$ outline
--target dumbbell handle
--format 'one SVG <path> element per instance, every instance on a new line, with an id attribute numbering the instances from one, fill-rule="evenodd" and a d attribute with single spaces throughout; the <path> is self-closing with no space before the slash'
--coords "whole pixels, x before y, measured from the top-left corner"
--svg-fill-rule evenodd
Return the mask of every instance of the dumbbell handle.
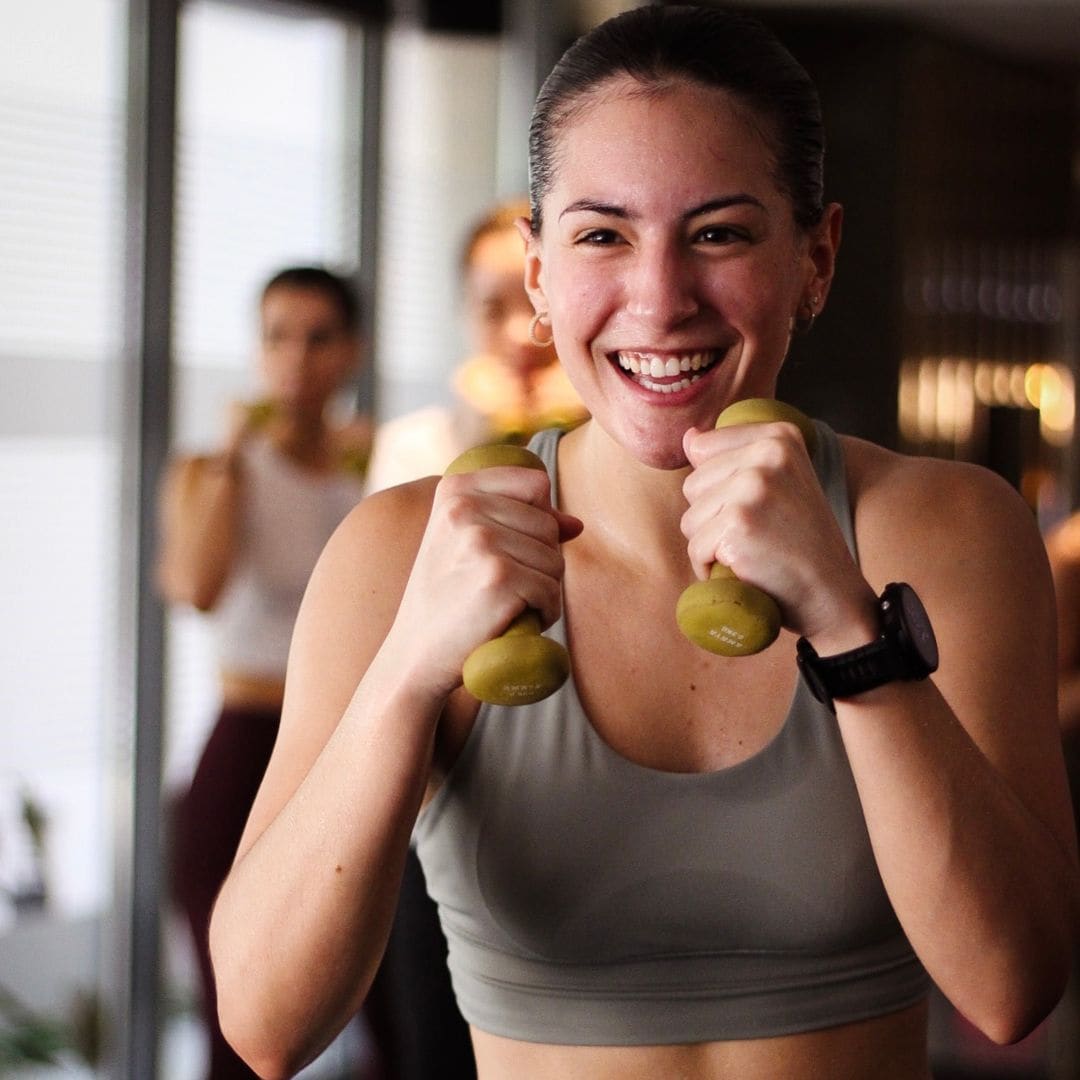
<path id="1" fill-rule="evenodd" d="M 565 682 L 570 670 L 569 656 L 562 645 L 541 635 L 541 618 L 535 610 L 526 608 L 500 636 L 477 647 L 464 662 L 462 675 L 465 688 L 479 700 L 496 705 L 516 705 L 533 703 L 550 695 Z M 545 470 L 545 466 L 539 457 L 524 447 L 511 444 L 491 444 L 473 448 L 460 455 L 446 468 L 446 475 L 499 466 L 514 466 Z"/>
<path id="2" fill-rule="evenodd" d="M 711 652 L 726 656 L 752 655 L 768 647 L 778 636 L 781 623 L 780 610 L 775 601 L 763 591 L 739 580 L 729 567 L 716 563 L 710 569 L 709 580 L 690 585 L 681 595 L 676 608 L 676 618 L 681 630 L 688 639 Z M 721 413 L 716 423 L 717 428 L 760 422 L 787 421 L 797 425 L 811 454 L 817 438 L 812 421 L 792 406 L 770 399 L 757 398 L 736 402 Z"/>

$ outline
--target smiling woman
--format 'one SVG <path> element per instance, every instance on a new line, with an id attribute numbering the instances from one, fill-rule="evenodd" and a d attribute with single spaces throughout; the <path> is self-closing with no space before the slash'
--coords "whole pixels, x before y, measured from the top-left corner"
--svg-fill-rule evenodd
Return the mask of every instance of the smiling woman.
<path id="1" fill-rule="evenodd" d="M 504 467 L 407 483 L 365 499 L 323 552 L 297 622 L 281 733 L 211 929 L 225 1032 L 264 1077 L 288 1076 L 326 1044 L 364 997 L 383 948 L 409 841 L 414 838 L 446 934 L 454 986 L 483 1078 L 740 1078 L 928 1080 L 926 995 L 933 980 L 981 1030 L 1003 1043 L 1030 1031 L 1062 994 L 1078 900 L 1076 849 L 1055 722 L 1052 596 L 1044 551 L 1024 503 L 1001 481 L 978 467 L 904 457 L 816 424 L 813 452 L 792 422 L 715 425 L 733 402 L 772 396 L 794 332 L 819 314 L 828 297 L 840 240 L 841 208 L 823 201 L 821 121 L 813 86 L 793 58 L 756 21 L 715 8 L 645 6 L 612 19 L 573 44 L 541 89 L 531 131 L 532 219 L 518 223 L 527 245 L 525 287 L 592 419 L 569 432 L 543 431 L 530 443 L 548 470 Z M 465 658 L 529 607 L 571 651 L 571 678 L 547 700 L 517 708 L 478 703 L 460 684 Z M 773 645 L 740 659 L 703 651 L 681 635 L 674 617 L 679 594 L 718 561 L 776 600 L 783 628 Z M 913 657 L 911 615 L 926 612 L 941 652 L 934 677 Z"/>
<path id="2" fill-rule="evenodd" d="M 559 167 L 553 174 L 535 159 L 546 152 L 546 142 L 534 138 L 534 171 L 546 178 L 543 200 L 534 205 L 528 260 L 525 280 L 537 309 L 550 312 L 557 350 L 578 392 L 602 412 L 603 427 L 636 447 L 636 455 L 659 468 L 673 468 L 684 462 L 682 436 L 689 427 L 708 427 L 715 420 L 717 393 L 725 400 L 772 395 L 799 308 L 819 309 L 828 292 L 840 230 L 838 205 L 803 213 L 817 222 L 805 230 L 796 224 L 791 200 L 776 179 L 776 155 L 751 107 L 731 91 L 666 74 L 644 94 L 635 76 L 612 74 L 577 98 L 572 122 L 559 125 Z M 545 206 L 558 207 L 558 215 L 545 220 Z M 668 437 L 659 439 L 662 414 Z"/>

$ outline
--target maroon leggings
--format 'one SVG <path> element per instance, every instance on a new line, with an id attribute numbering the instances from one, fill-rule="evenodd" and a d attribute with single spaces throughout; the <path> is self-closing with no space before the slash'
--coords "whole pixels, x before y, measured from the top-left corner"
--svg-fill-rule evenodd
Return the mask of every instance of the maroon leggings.
<path id="1" fill-rule="evenodd" d="M 212 905 L 233 861 L 246 820 L 271 755 L 280 720 L 280 712 L 274 709 L 225 707 L 221 713 L 203 751 L 189 787 L 174 804 L 172 816 L 172 894 L 187 919 L 194 942 L 201 983 L 203 1014 L 210 1042 L 209 1080 L 258 1080 L 257 1076 L 225 1042 L 217 1018 L 217 1001 L 208 948 L 208 931 Z"/>

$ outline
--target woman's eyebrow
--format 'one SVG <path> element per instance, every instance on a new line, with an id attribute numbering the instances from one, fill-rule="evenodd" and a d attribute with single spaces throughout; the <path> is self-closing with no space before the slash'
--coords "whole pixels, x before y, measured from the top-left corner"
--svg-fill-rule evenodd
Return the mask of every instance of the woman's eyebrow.
<path id="1" fill-rule="evenodd" d="M 583 198 L 571 203 L 562 210 L 559 215 L 560 219 L 567 214 L 585 211 L 621 218 L 628 218 L 632 215 L 623 207 L 598 201 L 590 198 Z"/>
<path id="2" fill-rule="evenodd" d="M 688 210 L 682 216 L 683 220 L 689 220 L 698 216 L 729 208 L 738 205 L 748 205 L 764 209 L 764 204 L 757 198 L 747 193 L 737 193 L 732 195 L 714 198 Z M 631 211 L 620 205 L 612 204 L 589 198 L 584 198 L 572 202 L 560 212 L 560 218 L 570 213 L 581 212 L 591 212 L 623 219 L 628 219 L 634 216 Z"/>
<path id="3" fill-rule="evenodd" d="M 729 208 L 733 206 L 748 205 L 761 209 L 765 209 L 764 203 L 759 199 L 747 193 L 739 193 L 710 200 L 686 212 L 683 216 L 684 221 L 698 216 Z"/>

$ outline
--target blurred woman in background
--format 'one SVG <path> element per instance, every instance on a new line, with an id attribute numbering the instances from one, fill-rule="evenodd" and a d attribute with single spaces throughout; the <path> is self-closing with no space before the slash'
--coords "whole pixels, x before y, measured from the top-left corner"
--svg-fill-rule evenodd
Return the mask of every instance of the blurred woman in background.
<path id="1" fill-rule="evenodd" d="M 469 354 L 452 375 L 453 403 L 450 407 L 431 406 L 382 423 L 375 438 L 367 484 L 369 493 L 423 476 L 438 474 L 463 450 L 485 442 L 523 442 L 544 427 L 569 428 L 585 419 L 586 412 L 557 359 L 548 329 L 538 327 L 524 287 L 524 244 L 514 222 L 529 213 L 527 198 L 501 201 L 479 219 L 470 230 L 463 246 L 460 266 Z"/>
<path id="2" fill-rule="evenodd" d="M 216 995 L 206 940 L 211 908 L 229 867 L 276 738 L 281 713 L 287 655 L 296 613 L 316 558 L 335 527 L 358 501 L 372 433 L 367 418 L 331 419 L 331 407 L 360 363 L 359 305 L 347 280 L 318 267 L 292 267 L 275 274 L 261 291 L 257 400 L 232 403 L 221 447 L 214 453 L 178 457 L 169 464 L 162 483 L 158 585 L 165 600 L 193 607 L 212 616 L 220 678 L 221 709 L 187 790 L 175 805 L 172 840 L 172 890 L 189 923 L 197 956 L 210 1048 L 208 1078 L 218 1080 L 255 1075 L 223 1040 L 217 1020 Z"/>

